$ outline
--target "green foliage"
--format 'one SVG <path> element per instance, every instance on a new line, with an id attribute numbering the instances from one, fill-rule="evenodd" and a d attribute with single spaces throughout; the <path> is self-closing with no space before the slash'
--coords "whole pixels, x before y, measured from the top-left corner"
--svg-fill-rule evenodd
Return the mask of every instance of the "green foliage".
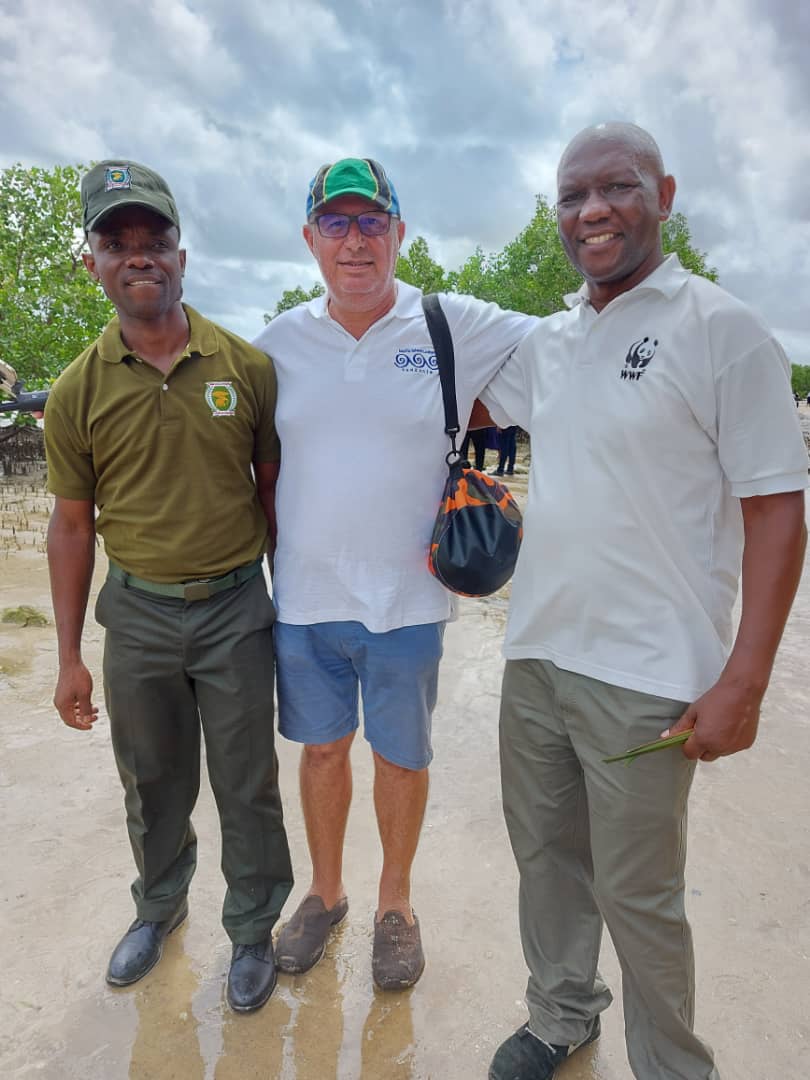
<path id="1" fill-rule="evenodd" d="M 538 196 L 535 213 L 531 221 L 518 236 L 498 253 L 486 255 L 479 248 L 464 264 L 455 279 L 456 290 L 496 302 L 504 308 L 545 316 L 564 307 L 563 295 L 579 288 L 581 279 L 566 258 L 557 232 L 556 214 L 543 196 Z"/>
<path id="2" fill-rule="evenodd" d="M 683 267 L 716 283 L 719 274 L 716 269 L 706 265 L 706 255 L 692 246 L 691 237 L 686 218 L 682 213 L 676 212 L 664 223 L 662 230 L 663 251 L 667 254 L 673 252 L 677 254 Z"/>
<path id="3" fill-rule="evenodd" d="M 419 235 L 411 243 L 406 254 L 398 257 L 396 267 L 396 278 L 419 288 L 425 293 L 450 291 L 448 279 L 442 267 L 432 259 L 429 253 L 427 241 Z"/>
<path id="4" fill-rule="evenodd" d="M 800 365 L 792 364 L 792 389 L 802 400 L 806 400 L 807 395 L 810 391 L 810 365 Z"/>
<path id="5" fill-rule="evenodd" d="M 3 609 L 2 616 L 2 623 L 18 625 L 23 627 L 34 626 L 43 626 L 48 625 L 48 621 L 45 615 L 32 606 L 25 605 L 15 608 L 9 608 Z"/>
<path id="6" fill-rule="evenodd" d="M 80 258 L 84 242 L 78 182 L 85 167 L 24 168 L 19 164 L 0 170 L 0 357 L 12 365 L 29 390 L 49 384 L 99 333 L 113 313 L 112 307 L 87 273 Z"/>
<path id="7" fill-rule="evenodd" d="M 490 277 L 490 266 L 493 256 L 487 256 L 478 245 L 474 252 L 466 261 L 458 271 L 452 271 L 447 275 L 449 290 L 463 294 L 475 296 L 480 299 L 494 300 L 494 284 Z"/>
<path id="8" fill-rule="evenodd" d="M 307 292 L 300 286 L 284 291 L 272 314 L 265 313 L 263 317 L 266 324 L 282 313 L 295 307 L 302 303 L 316 298 L 324 294 L 325 289 L 322 283 L 318 282 Z"/>

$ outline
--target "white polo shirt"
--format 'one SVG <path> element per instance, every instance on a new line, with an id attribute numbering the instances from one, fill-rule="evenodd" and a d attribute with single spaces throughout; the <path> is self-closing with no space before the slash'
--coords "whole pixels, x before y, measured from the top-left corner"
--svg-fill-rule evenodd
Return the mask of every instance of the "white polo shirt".
<path id="1" fill-rule="evenodd" d="M 396 305 L 358 340 L 329 316 L 324 296 L 274 318 L 256 339 L 255 345 L 273 358 L 278 384 L 276 427 L 283 447 L 277 493 L 278 543 L 274 564 L 274 593 L 279 621 L 302 625 L 328 621 L 361 621 L 372 633 L 448 619 L 453 613 L 452 597 L 428 571 L 426 555 L 447 472 L 445 457 L 449 449 L 435 356 L 421 307 L 421 291 L 398 281 Z M 441 300 L 454 339 L 458 411 L 463 428 L 474 400 L 537 320 L 464 296 L 443 293 Z"/>
<path id="2" fill-rule="evenodd" d="M 616 685 L 688 702 L 716 682 L 732 644 L 732 609 L 738 587 L 743 539 L 740 498 L 806 488 L 808 460 L 791 391 L 789 364 L 781 348 L 750 310 L 715 285 L 683 269 L 671 255 L 647 279 L 596 313 L 583 290 L 568 300 L 577 306 L 542 320 L 481 396 L 498 424 L 516 423 L 531 432 L 532 462 L 523 543 L 514 579 L 504 653 L 509 658 L 546 658 L 560 667 Z"/>

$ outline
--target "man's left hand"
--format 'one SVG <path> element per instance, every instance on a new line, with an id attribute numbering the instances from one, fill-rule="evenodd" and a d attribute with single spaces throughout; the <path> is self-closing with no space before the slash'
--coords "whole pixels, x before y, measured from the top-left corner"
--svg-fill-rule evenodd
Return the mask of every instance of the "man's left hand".
<path id="1" fill-rule="evenodd" d="M 682 745 L 683 754 L 692 760 L 713 761 L 719 757 L 733 754 L 751 747 L 756 738 L 763 694 L 757 689 L 721 680 L 690 705 L 676 723 L 662 733 L 664 737 L 692 729 L 694 734 Z"/>

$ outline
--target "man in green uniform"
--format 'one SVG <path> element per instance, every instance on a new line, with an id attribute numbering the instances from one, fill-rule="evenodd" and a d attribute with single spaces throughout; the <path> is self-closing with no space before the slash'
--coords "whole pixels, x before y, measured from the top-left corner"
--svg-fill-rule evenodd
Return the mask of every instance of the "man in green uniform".
<path id="1" fill-rule="evenodd" d="M 49 488 L 56 497 L 47 540 L 59 653 L 55 705 L 67 726 L 87 731 L 96 719 L 91 676 L 81 658 L 81 638 L 92 574 L 96 533 L 103 537 L 110 572 L 97 600 L 96 618 L 105 628 L 104 689 L 115 757 L 125 793 L 128 832 L 138 872 L 132 888 L 137 917 L 113 952 L 105 978 L 114 986 L 134 984 L 160 959 L 164 939 L 187 915 L 187 892 L 196 864 L 196 837 L 190 818 L 199 790 L 200 730 L 205 735 L 208 769 L 222 824 L 222 868 L 227 884 L 222 921 L 233 945 L 226 997 L 235 1011 L 252 1011 L 266 1002 L 277 981 L 270 933 L 293 883 L 278 787 L 273 725 L 272 607 L 261 570 L 262 557 L 274 533 L 274 492 L 280 453 L 273 420 L 276 392 L 275 370 L 263 354 L 181 303 L 184 262 L 176 204 L 163 178 L 135 162 L 105 161 L 86 174 L 80 190 L 89 249 L 84 264 L 118 311 L 100 337 L 61 374 L 49 396 L 45 425 Z"/>

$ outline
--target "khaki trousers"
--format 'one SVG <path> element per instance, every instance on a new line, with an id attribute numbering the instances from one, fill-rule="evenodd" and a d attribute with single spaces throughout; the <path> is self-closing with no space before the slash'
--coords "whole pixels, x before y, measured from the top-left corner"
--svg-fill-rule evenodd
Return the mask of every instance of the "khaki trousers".
<path id="1" fill-rule="evenodd" d="M 105 628 L 104 687 L 116 763 L 124 789 L 128 832 L 138 874 L 131 888 L 139 919 L 161 921 L 169 916 L 187 892 L 196 864 L 197 843 L 190 817 L 200 788 L 200 731 L 205 738 L 208 773 L 220 817 L 222 840 L 221 864 L 227 887 L 222 913 L 224 926 L 233 943 L 252 944 L 267 938 L 292 887 L 293 879 L 280 799 L 274 742 L 272 625 L 275 615 L 261 574 L 242 584 L 195 603 L 152 595 L 108 577 L 97 599 L 96 619 Z"/>
<path id="2" fill-rule="evenodd" d="M 510 839 L 520 873 L 520 929 L 525 958 L 530 971 L 527 993 L 531 1031 L 553 1044 L 577 1044 L 586 1038 L 595 1017 L 613 1000 L 597 969 L 603 923 L 607 926 L 620 960 L 628 1057 L 637 1080 L 720 1080 L 710 1050 L 694 1033 L 694 963 L 691 932 L 684 911 L 687 800 L 695 766 L 676 747 L 647 755 L 630 765 L 602 763 L 602 758 L 655 738 L 684 711 L 684 703 L 627 690 L 559 669 L 546 660 L 508 660 L 504 674 L 500 732 L 503 803 Z"/>

